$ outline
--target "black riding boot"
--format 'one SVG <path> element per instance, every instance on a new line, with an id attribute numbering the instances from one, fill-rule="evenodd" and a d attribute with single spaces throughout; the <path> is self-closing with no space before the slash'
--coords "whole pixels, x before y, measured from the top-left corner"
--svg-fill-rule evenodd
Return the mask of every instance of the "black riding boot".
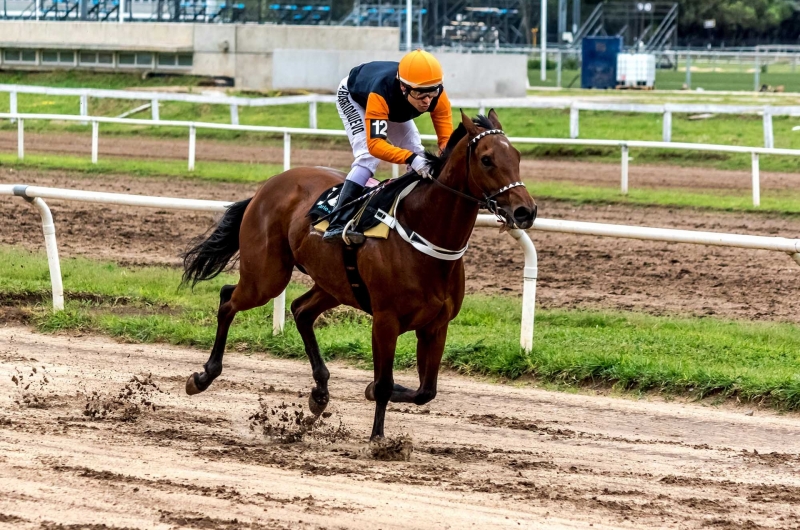
<path id="1" fill-rule="evenodd" d="M 329 220 L 329 226 L 323 236 L 323 240 L 327 242 L 334 242 L 338 240 L 342 240 L 342 237 L 346 223 L 343 218 L 342 213 L 342 207 L 362 194 L 365 188 L 359 184 L 350 180 L 346 180 L 341 191 L 340 195 Z M 355 231 L 352 227 L 347 233 L 347 237 L 352 244 L 358 245 L 364 243 L 365 237 L 362 233 Z"/>

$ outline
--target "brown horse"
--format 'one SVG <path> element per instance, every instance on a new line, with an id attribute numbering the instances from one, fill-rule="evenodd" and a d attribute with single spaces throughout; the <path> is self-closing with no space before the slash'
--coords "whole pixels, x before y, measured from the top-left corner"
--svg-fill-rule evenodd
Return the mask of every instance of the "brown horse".
<path id="1" fill-rule="evenodd" d="M 231 205 L 210 236 L 185 254 L 184 284 L 209 279 L 222 272 L 239 252 L 239 283 L 221 288 L 216 339 L 203 373 L 190 375 L 185 388 L 190 395 L 204 391 L 220 373 L 228 330 L 236 313 L 264 305 L 284 290 L 296 265 L 315 281 L 313 288 L 292 302 L 291 310 L 311 364 L 315 384 L 308 403 L 313 413 L 320 414 L 329 403 L 328 372 L 320 353 L 312 325 L 323 312 L 343 304 L 362 309 L 347 279 L 341 247 L 325 244 L 307 214 L 317 198 L 326 190 L 342 182 L 344 174 L 329 168 L 292 168 L 266 181 L 253 198 Z M 447 261 L 421 253 L 392 231 L 387 240 L 368 239 L 358 251 L 357 266 L 371 300 L 374 379 L 366 388 L 366 399 L 377 402 L 371 438 L 383 437 L 385 412 L 388 402 L 411 402 L 421 406 L 436 397 L 437 379 L 449 323 L 458 315 L 464 296 L 464 268 L 462 259 Z M 440 157 L 429 155 L 437 181 L 422 181 L 402 202 L 396 220 L 444 249 L 461 249 L 468 244 L 480 206 L 489 207 L 511 227 L 530 228 L 536 216 L 536 204 L 519 181 L 520 155 L 504 135 L 495 111 L 471 121 L 462 111 L 462 120 Z M 393 383 L 393 365 L 398 335 L 413 330 L 417 336 L 417 366 L 421 385 L 415 391 Z"/>

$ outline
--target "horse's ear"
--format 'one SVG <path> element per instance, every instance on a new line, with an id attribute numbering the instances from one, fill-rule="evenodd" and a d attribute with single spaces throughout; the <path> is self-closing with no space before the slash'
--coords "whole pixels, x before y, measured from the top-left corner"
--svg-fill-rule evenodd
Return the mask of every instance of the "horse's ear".
<path id="1" fill-rule="evenodd" d="M 502 126 L 494 109 L 490 109 L 490 110 L 487 117 L 494 127 L 495 129 L 499 129 L 502 130 Z"/>
<path id="2" fill-rule="evenodd" d="M 473 120 L 466 115 L 462 109 L 461 111 L 462 124 L 470 137 L 477 136 L 478 132 L 478 127 L 474 124 Z"/>

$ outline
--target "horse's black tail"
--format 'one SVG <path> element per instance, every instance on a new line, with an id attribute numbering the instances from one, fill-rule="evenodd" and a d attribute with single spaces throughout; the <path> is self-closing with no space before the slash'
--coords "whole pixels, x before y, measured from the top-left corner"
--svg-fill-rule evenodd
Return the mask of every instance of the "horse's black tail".
<path id="1" fill-rule="evenodd" d="M 195 245 L 183 254 L 184 270 L 181 286 L 191 283 L 192 288 L 200 281 L 211 279 L 223 272 L 239 250 L 239 240 L 240 228 L 244 213 L 252 198 L 231 204 L 211 234 L 204 240 L 202 235 L 195 241 Z"/>

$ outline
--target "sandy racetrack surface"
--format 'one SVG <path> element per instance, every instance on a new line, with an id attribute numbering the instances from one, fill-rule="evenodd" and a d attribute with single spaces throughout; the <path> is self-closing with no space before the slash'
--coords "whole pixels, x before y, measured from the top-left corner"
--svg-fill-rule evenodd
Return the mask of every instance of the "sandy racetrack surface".
<path id="1" fill-rule="evenodd" d="M 409 461 L 377 461 L 366 442 L 373 410 L 362 394 L 372 373 L 332 363 L 330 417 L 300 441 L 277 443 L 275 429 L 293 425 L 294 413 L 304 409 L 311 380 L 308 363 L 229 353 L 223 374 L 205 394 L 189 398 L 183 391 L 184 379 L 205 361 L 205 352 L 155 345 L 130 345 L 90 336 L 42 336 L 20 327 L 0 327 L 0 528 L 185 528 L 262 529 L 285 528 L 691 528 L 735 529 L 796 528 L 800 525 L 800 449 L 796 416 L 692 404 L 636 401 L 491 384 L 443 373 L 438 398 L 423 408 L 389 405 L 386 434 L 396 438 L 404 434 L 413 448 Z M 396 380 L 413 385 L 414 373 L 399 373 Z"/>

